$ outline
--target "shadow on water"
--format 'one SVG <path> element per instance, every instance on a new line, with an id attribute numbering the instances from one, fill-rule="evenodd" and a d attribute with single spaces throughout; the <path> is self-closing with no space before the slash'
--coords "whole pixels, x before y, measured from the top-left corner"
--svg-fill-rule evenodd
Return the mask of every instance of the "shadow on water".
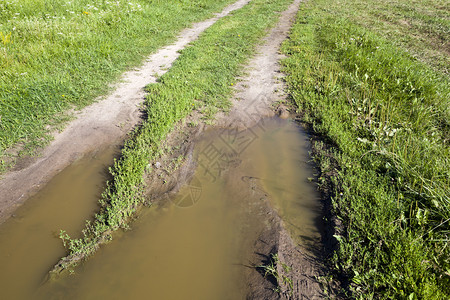
<path id="1" fill-rule="evenodd" d="M 194 177 L 168 202 L 145 209 L 127 231 L 98 252 L 94 257 L 76 269 L 74 274 L 46 283 L 36 292 L 36 288 L 46 271 L 64 251 L 60 241 L 55 237 L 60 229 L 66 229 L 70 235 L 81 230 L 85 219 L 89 219 L 97 208 L 97 199 L 103 187 L 105 178 L 105 166 L 103 162 L 96 166 L 89 160 L 85 163 L 80 163 L 81 171 L 65 170 L 60 174 L 71 173 L 64 188 L 56 177 L 36 198 L 25 205 L 23 212 L 18 213 L 24 220 L 36 218 L 37 221 L 22 227 L 16 219 L 0 228 L 1 271 L 0 288 L 7 299 L 139 299 L 144 298 L 163 299 L 245 299 L 247 290 L 243 270 L 249 267 L 250 256 L 254 254 L 253 247 L 262 230 L 267 227 L 267 216 L 262 204 L 268 199 L 284 221 L 296 243 L 312 250 L 320 243 L 320 230 L 318 226 L 321 210 L 319 195 L 308 178 L 313 177 L 313 170 L 308 161 L 308 138 L 296 124 L 274 117 L 246 130 L 214 129 L 207 131 L 195 147 L 197 167 Z M 64 196 L 69 190 L 74 199 L 72 204 L 59 205 L 69 196 Z M 83 177 L 92 166 L 98 179 Z M 261 253 L 263 261 L 270 263 L 271 258 Z M 55 200 L 44 200 L 51 195 Z M 52 221 L 56 215 L 60 221 Z"/>

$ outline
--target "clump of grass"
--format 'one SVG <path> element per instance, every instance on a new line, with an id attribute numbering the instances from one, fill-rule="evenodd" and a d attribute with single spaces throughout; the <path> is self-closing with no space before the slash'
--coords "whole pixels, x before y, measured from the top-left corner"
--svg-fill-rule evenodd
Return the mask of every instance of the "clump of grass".
<path id="1" fill-rule="evenodd" d="M 354 18 L 340 18 L 345 10 L 370 15 L 369 9 L 376 1 L 364 1 L 364 9 L 361 1 L 346 1 L 350 6 L 329 5 L 328 1 L 314 0 L 304 6 L 292 31 L 290 39 L 284 46 L 284 52 L 290 56 L 284 63 L 291 96 L 298 108 L 304 115 L 303 120 L 311 125 L 313 130 L 323 136 L 331 149 L 318 156 L 319 162 L 333 156 L 340 168 L 331 174 L 338 174 L 330 178 L 335 213 L 345 225 L 345 234 L 337 236 L 339 247 L 333 261 L 336 270 L 348 278 L 353 297 L 364 299 L 371 298 L 394 299 L 446 299 L 450 296 L 448 287 L 450 283 L 449 245 L 450 235 L 450 122 L 450 90 L 447 76 L 433 70 L 393 45 L 398 40 L 388 41 L 374 29 L 362 27 Z M 404 5 L 406 1 L 395 1 Z M 321 176 L 327 176 L 326 169 Z"/>
<path id="2" fill-rule="evenodd" d="M 179 58 L 168 72 L 160 78 L 159 83 L 148 86 L 148 94 L 145 104 L 147 119 L 125 144 L 121 157 L 110 170 L 113 177 L 101 199 L 101 211 L 97 213 L 93 222 L 88 222 L 81 239 L 71 239 L 63 230 L 60 235 L 69 251 L 69 255 L 61 260 L 52 272 L 57 272 L 75 265 L 95 252 L 99 245 L 111 239 L 111 233 L 119 229 L 126 229 L 135 212 L 144 202 L 144 176 L 148 162 L 157 157 L 161 143 L 177 122 L 184 118 L 195 109 L 225 109 L 230 106 L 229 97 L 232 91 L 230 83 L 235 81 L 240 72 L 241 66 L 252 54 L 256 45 L 268 28 L 278 20 L 279 14 L 292 0 L 254 0 L 243 8 L 220 20 L 201 35 L 200 39 L 184 50 Z"/>
<path id="3" fill-rule="evenodd" d="M 123 71 L 139 64 L 143 58 L 174 39 L 178 32 L 193 22 L 206 18 L 213 12 L 221 10 L 225 5 L 235 0 L 168 1 L 120 0 L 111 1 L 95 0 L 59 1 L 41 0 L 30 1 L 9 0 L 0 2 L 0 162 L 12 147 L 20 143 L 25 151 L 30 151 L 48 142 L 50 129 L 65 120 L 63 112 L 73 108 L 79 109 L 93 102 L 96 97 L 106 92 Z M 0 171 L 6 167 L 4 162 L 0 167 Z"/>
<path id="4" fill-rule="evenodd" d="M 293 282 L 291 278 L 287 274 L 293 269 L 279 259 L 278 254 L 271 254 L 270 260 L 267 264 L 258 266 L 256 266 L 264 271 L 264 277 L 271 277 L 278 283 L 274 289 L 275 293 L 281 293 L 284 288 L 291 296 L 293 291 Z"/>

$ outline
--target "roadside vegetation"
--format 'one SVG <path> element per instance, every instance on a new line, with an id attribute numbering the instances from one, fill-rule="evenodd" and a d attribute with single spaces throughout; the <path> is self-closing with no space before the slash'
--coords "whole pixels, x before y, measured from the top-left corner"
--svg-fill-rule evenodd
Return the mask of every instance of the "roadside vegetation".
<path id="1" fill-rule="evenodd" d="M 93 102 L 96 97 L 106 93 L 111 87 L 110 83 L 117 80 L 123 71 L 137 65 L 148 55 L 174 39 L 180 30 L 219 11 L 235 0 L 158 1 L 130 0 L 72 0 L 0 0 L 0 172 L 4 171 L 13 160 L 10 156 L 14 153 L 11 149 L 18 149 L 20 153 L 33 153 L 37 147 L 44 145 L 51 137 L 49 133 L 69 118 L 66 111 L 70 109 L 79 109 Z"/>
<path id="2" fill-rule="evenodd" d="M 170 70 L 160 78 L 158 83 L 147 86 L 148 94 L 145 104 L 147 118 L 139 129 L 135 131 L 125 145 L 121 157 L 110 170 L 113 177 L 100 201 L 102 207 L 92 222 L 88 222 L 81 238 L 72 240 L 63 230 L 60 235 L 68 249 L 69 255 L 58 263 L 52 272 L 58 272 L 72 267 L 95 252 L 101 244 L 111 239 L 114 231 L 126 228 L 139 207 L 145 202 L 144 187 L 144 174 L 153 171 L 148 166 L 149 162 L 158 157 L 163 149 L 159 146 L 176 124 L 195 110 L 202 112 L 205 118 L 211 118 L 217 110 L 225 110 L 231 106 L 229 99 L 237 76 L 241 74 L 242 65 L 251 57 L 257 44 L 265 34 L 268 28 L 277 23 L 280 13 L 293 1 L 289 0 L 253 0 L 243 8 L 220 20 L 202 34 L 198 40 L 182 51 L 181 55 Z"/>
<path id="3" fill-rule="evenodd" d="M 450 5 L 447 0 L 381 0 L 377 1 L 345 0 L 336 0 L 331 2 L 328 7 L 324 8 L 333 12 L 334 16 L 338 18 L 346 18 L 354 24 L 375 32 L 396 46 L 401 48 L 415 58 L 425 63 L 430 67 L 437 71 L 450 75 L 450 42 L 449 38 L 450 16 L 449 18 Z"/>
<path id="4" fill-rule="evenodd" d="M 321 139 L 315 143 L 316 159 L 320 167 L 319 184 L 330 192 L 334 213 L 342 222 L 343 228 L 336 235 L 338 247 L 330 261 L 331 277 L 342 279 L 343 296 L 360 299 L 450 299 L 450 89 L 448 73 L 449 59 L 449 27 L 450 13 L 448 1 L 368 0 L 309 0 L 302 6 L 290 37 L 283 46 L 283 52 L 289 56 L 284 62 L 289 92 L 302 118 Z"/>

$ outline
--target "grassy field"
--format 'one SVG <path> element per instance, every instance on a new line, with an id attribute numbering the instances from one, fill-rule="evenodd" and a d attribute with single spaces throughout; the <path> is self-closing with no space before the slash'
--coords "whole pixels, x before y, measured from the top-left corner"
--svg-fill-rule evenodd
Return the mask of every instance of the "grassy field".
<path id="1" fill-rule="evenodd" d="M 242 64 L 251 57 L 257 44 L 269 28 L 275 24 L 281 13 L 292 0 L 253 0 L 243 8 L 220 20 L 201 35 L 199 40 L 186 48 L 170 70 L 160 78 L 159 83 L 148 86 L 148 95 L 145 105 L 148 117 L 143 124 L 126 143 L 121 157 L 110 170 L 114 178 L 109 184 L 101 200 L 101 209 L 93 222 L 88 222 L 81 239 L 71 239 L 63 230 L 60 235 L 69 251 L 68 257 L 64 258 L 54 270 L 58 272 L 65 268 L 69 268 L 83 259 L 91 255 L 98 249 L 99 245 L 112 238 L 112 232 L 122 228 L 127 228 L 131 217 L 135 214 L 138 207 L 145 201 L 143 175 L 152 170 L 147 168 L 148 162 L 160 156 L 160 145 L 175 124 L 187 116 L 194 110 L 202 112 L 206 118 L 212 117 L 217 110 L 226 109 L 231 105 L 229 100 L 233 85 L 241 72 Z"/>
<path id="2" fill-rule="evenodd" d="M 106 92 L 123 71 L 139 64 L 143 58 L 174 39 L 178 32 L 193 22 L 207 18 L 213 12 L 219 11 L 234 0 L 158 1 L 131 0 L 75 0 L 71 1 L 59 0 L 0 0 L 0 172 L 6 168 L 10 148 L 18 145 L 27 153 L 46 143 L 50 137 L 48 133 L 68 118 L 64 111 L 73 108 L 79 109 L 93 102 L 96 97 Z"/>
<path id="3" fill-rule="evenodd" d="M 334 271 L 329 275 L 341 278 L 343 285 L 342 293 L 349 297 L 361 299 L 449 299 L 450 294 L 450 89 L 448 73 L 449 59 L 449 27 L 450 13 L 448 1 L 368 0 L 310 0 L 303 5 L 289 39 L 282 48 L 288 58 L 283 62 L 290 93 L 303 119 L 322 140 L 315 143 L 316 158 L 321 170 L 319 181 L 322 187 L 330 191 L 335 215 L 343 222 L 343 233 L 336 236 L 339 246 L 329 264 Z"/>
<path id="4" fill-rule="evenodd" d="M 379 35 L 392 42 L 395 46 L 403 48 L 407 52 L 413 57 L 425 63 L 432 68 L 447 75 L 450 75 L 450 41 L 449 37 L 450 19 L 450 3 L 446 0 L 386 0 L 372 1 L 350 0 L 337 0 L 332 2 L 326 10 L 332 10 L 335 17 L 342 18 L 347 18 L 354 24 L 376 32 Z"/>

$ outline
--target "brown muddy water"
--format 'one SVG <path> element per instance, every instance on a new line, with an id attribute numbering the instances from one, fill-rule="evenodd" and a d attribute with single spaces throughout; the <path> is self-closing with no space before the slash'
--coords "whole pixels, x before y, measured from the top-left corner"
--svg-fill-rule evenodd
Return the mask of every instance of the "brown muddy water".
<path id="1" fill-rule="evenodd" d="M 245 271 L 248 267 L 253 243 L 263 229 L 267 227 L 267 200 L 274 206 L 299 244 L 318 242 L 320 237 L 316 222 L 320 215 L 320 206 L 314 186 L 308 179 L 313 172 L 308 162 L 308 140 L 298 126 L 288 121 L 274 118 L 265 120 L 255 127 L 244 131 L 215 129 L 207 132 L 197 144 L 195 152 L 198 164 L 194 177 L 178 194 L 167 201 L 142 211 L 139 218 L 131 225 L 131 230 L 121 233 L 87 262 L 76 268 L 73 274 L 48 282 L 43 282 L 47 271 L 65 252 L 56 236 L 60 229 L 66 229 L 70 235 L 80 231 L 85 219 L 92 217 L 97 207 L 96 203 L 105 179 L 105 161 L 111 160 L 112 150 L 103 157 L 110 157 L 100 162 L 99 156 L 85 158 L 62 172 L 44 189 L 17 212 L 15 217 L 0 227 L 0 292 L 3 299 L 246 299 Z"/>
<path id="2" fill-rule="evenodd" d="M 102 151 L 91 153 L 80 159 L 54 177 L 40 192 L 31 198 L 14 213 L 16 214 L 0 226 L 0 299 L 33 299 L 32 295 L 42 282 L 51 266 L 57 262 L 59 256 L 65 255 L 65 251 L 58 237 L 60 229 L 64 229 L 71 235 L 78 236 L 83 228 L 85 220 L 92 218 L 98 208 L 97 201 L 103 190 L 107 174 L 107 166 L 112 164 L 114 155 L 119 151 L 118 147 L 111 147 Z"/>

